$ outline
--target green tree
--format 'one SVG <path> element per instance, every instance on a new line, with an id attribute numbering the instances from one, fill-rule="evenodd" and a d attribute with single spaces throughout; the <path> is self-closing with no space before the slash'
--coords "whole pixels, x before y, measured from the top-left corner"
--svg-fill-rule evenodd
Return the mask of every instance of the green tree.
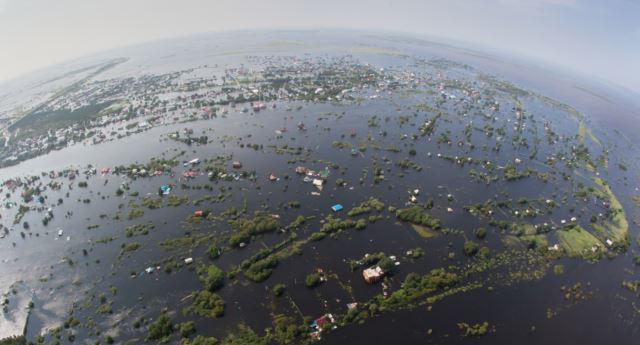
<path id="1" fill-rule="evenodd" d="M 183 314 L 190 314 L 192 313 L 204 317 L 218 317 L 224 315 L 225 304 L 224 300 L 218 295 L 207 290 L 202 290 L 195 295 L 193 304 L 183 310 Z"/>
<path id="2" fill-rule="evenodd" d="M 193 334 L 196 332 L 195 325 L 194 321 L 189 321 L 181 323 L 178 326 L 178 330 L 182 338 L 188 338 Z"/>
<path id="3" fill-rule="evenodd" d="M 312 273 L 306 276 L 305 283 L 308 288 L 312 288 L 318 286 L 321 282 L 321 276 L 317 273 Z"/>
<path id="4" fill-rule="evenodd" d="M 217 290 L 221 288 L 224 284 L 225 274 L 221 269 L 216 266 L 212 264 L 208 266 L 202 266 L 198 268 L 198 273 L 199 277 L 203 284 L 205 289 L 212 292 Z"/>
<path id="5" fill-rule="evenodd" d="M 154 323 L 150 324 L 147 339 L 150 340 L 157 340 L 163 342 L 167 341 L 171 335 L 174 331 L 174 326 L 172 320 L 163 312 Z"/>
<path id="6" fill-rule="evenodd" d="M 479 249 L 479 245 L 472 241 L 467 241 L 464 243 L 463 250 L 466 256 L 473 256 L 477 253 Z"/>

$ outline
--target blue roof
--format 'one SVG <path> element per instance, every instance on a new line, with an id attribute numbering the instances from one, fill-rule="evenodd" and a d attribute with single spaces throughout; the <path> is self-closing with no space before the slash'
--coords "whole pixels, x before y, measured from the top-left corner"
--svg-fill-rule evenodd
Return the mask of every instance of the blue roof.
<path id="1" fill-rule="evenodd" d="M 331 209 L 335 212 L 339 211 L 343 209 L 343 206 L 340 204 L 336 204 L 331 207 Z"/>

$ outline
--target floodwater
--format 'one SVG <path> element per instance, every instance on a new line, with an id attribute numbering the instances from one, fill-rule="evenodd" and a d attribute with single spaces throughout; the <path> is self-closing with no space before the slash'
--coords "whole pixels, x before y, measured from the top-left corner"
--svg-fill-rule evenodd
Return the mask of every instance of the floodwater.
<path id="1" fill-rule="evenodd" d="M 94 307 L 82 303 L 114 286 L 119 291 L 113 298 L 114 315 L 95 318 L 102 329 L 112 329 L 120 340 L 146 337 L 146 332 L 131 327 L 137 317 L 154 318 L 166 306 L 177 322 L 192 318 L 182 316 L 183 297 L 202 288 L 194 271 L 185 267 L 170 274 L 159 272 L 129 277 L 175 254 L 178 261 L 188 255 L 204 262 L 205 245 L 189 251 L 170 252 L 158 247 L 159 242 L 184 235 L 182 220 L 199 208 L 218 214 L 231 206 L 282 214 L 281 224 L 288 224 L 298 215 L 317 216 L 298 232 L 301 239 L 320 228 L 319 220 L 331 213 L 330 206 L 340 202 L 347 210 L 374 195 L 389 205 L 401 207 L 407 202 L 407 191 L 420 188 L 420 199 L 432 198 L 437 206 L 430 212 L 448 227 L 462 230 L 466 236 L 444 235 L 423 239 L 408 225 L 386 220 L 367 225 L 364 231 L 347 231 L 337 237 L 307 244 L 300 255 L 281 261 L 266 283 L 254 284 L 240 277 L 217 293 L 227 302 L 224 318 L 195 320 L 199 333 L 220 337 L 243 321 L 261 334 L 276 314 L 317 317 L 327 312 L 344 313 L 348 302 L 363 302 L 382 292 L 381 286 L 364 284 L 359 270 L 351 271 L 345 261 L 378 251 L 399 256 L 418 245 L 426 250 L 424 258 L 403 261 L 391 284 L 397 289 L 406 274 L 466 262 L 459 248 L 483 222 L 463 210 L 463 206 L 486 201 L 508 191 L 509 197 L 549 198 L 570 188 L 560 177 L 547 185 L 527 179 L 514 182 L 499 181 L 489 186 L 468 181 L 470 166 L 462 167 L 426 154 L 459 155 L 456 145 L 440 145 L 434 141 L 401 139 L 403 134 L 417 132 L 415 126 L 396 124 L 396 117 L 412 113 L 404 105 L 415 104 L 421 95 L 396 95 L 352 105 L 276 102 L 276 108 L 249 115 L 233 111 L 225 117 L 159 126 L 117 141 L 91 146 L 77 145 L 0 170 L 0 179 L 90 164 L 98 168 L 148 161 L 149 157 L 170 157 L 184 150 L 181 160 L 229 155 L 243 163 L 243 170 L 257 172 L 257 183 L 245 180 L 214 183 L 214 190 L 174 188 L 172 195 L 188 195 L 191 201 L 218 191 L 223 186 L 233 195 L 224 202 L 146 210 L 143 217 L 128 221 L 111 219 L 122 203 L 125 219 L 131 197 L 115 197 L 115 190 L 124 180 L 141 196 L 156 196 L 159 185 L 176 182 L 176 177 L 164 176 L 132 180 L 112 175 L 87 177 L 89 187 L 46 191 L 47 204 L 63 198 L 47 228 L 41 226 L 42 213 L 28 212 L 22 220 L 30 222 L 32 235 L 21 239 L 19 225 L 11 226 L 12 210 L 3 215 L 3 223 L 16 229 L 0 241 L 2 290 L 21 279 L 29 283 L 36 307 L 29 319 L 27 334 L 30 338 L 65 318 L 73 300 L 78 302 L 75 318 L 95 317 Z M 462 339 L 456 323 L 489 322 L 496 331 L 473 341 L 480 344 L 547 343 L 634 344 L 640 332 L 638 316 L 629 300 L 635 297 L 621 290 L 621 282 L 639 276 L 631 260 L 637 248 L 633 244 L 628 253 L 594 263 L 573 259 L 560 259 L 566 273 L 557 277 L 551 272 L 539 280 L 506 286 L 497 281 L 495 290 L 479 289 L 446 298 L 429 310 L 424 306 L 411 310 L 388 313 L 327 333 L 321 343 L 331 344 L 400 343 L 459 343 Z M 585 81 L 546 70 L 450 47 L 412 40 L 392 42 L 373 36 L 348 33 L 340 40 L 327 33 L 270 33 L 248 46 L 249 37 L 243 36 L 236 44 L 246 48 L 227 47 L 224 36 L 217 41 L 198 36 L 189 42 L 175 42 L 162 49 L 157 43 L 144 48 L 145 56 L 133 48 L 112 54 L 141 54 L 111 72 L 115 77 L 139 68 L 139 73 L 170 70 L 178 65 L 199 65 L 208 58 L 223 65 L 257 50 L 261 55 L 290 53 L 339 54 L 347 52 L 364 61 L 383 67 L 408 65 L 406 58 L 352 49 L 354 44 L 377 48 L 390 46 L 411 56 L 437 57 L 462 62 L 575 107 L 587 116 L 596 136 L 613 149 L 609 157 L 612 168 L 602 172 L 632 219 L 637 211 L 630 201 L 638 178 L 612 167 L 624 158 L 630 172 L 637 169 L 637 146 L 626 138 L 639 126 L 633 104 L 623 103 L 624 98 L 601 86 L 584 85 Z M 273 246 L 288 235 L 271 234 L 254 241 L 244 249 L 225 253 L 214 263 L 227 271 L 265 246 Z M 315 189 L 292 171 L 296 164 L 319 170 L 336 163 L 320 197 L 309 194 Z M 564 114 L 531 101 L 524 107 L 552 121 L 560 132 L 576 133 L 576 125 Z M 319 267 L 352 286 L 348 293 L 334 278 L 312 291 L 304 286 L 304 277 Z M 167 134 L 189 128 L 197 135 L 208 135 L 213 144 L 188 146 L 167 139 Z M 567 303 L 560 288 L 579 282 L 594 295 L 585 302 Z M 309 159 L 290 165 L 287 161 L 301 156 L 275 154 L 267 145 L 285 145 L 313 150 Z M 523 155 L 506 144 L 500 152 L 480 152 L 480 157 L 503 165 Z M 407 156 L 408 148 L 415 148 L 422 171 L 405 170 L 403 178 L 394 162 Z M 149 222 L 156 225 L 149 235 L 125 239 L 125 226 Z M 353 157 L 349 149 L 334 149 L 332 142 L 368 143 L 367 150 Z M 120 261 L 116 259 L 122 242 L 138 241 L 143 247 Z M 441 126 L 460 138 L 465 124 L 454 117 Z M 193 233 L 228 234 L 229 227 L 219 223 L 214 229 L 197 225 Z M 267 288 L 279 283 L 287 284 L 287 299 L 274 299 Z M 503 248 L 499 233 L 491 228 L 486 244 L 492 251 Z M 371 184 L 375 162 L 387 169 L 383 183 Z M 376 151 L 365 138 L 369 133 L 382 148 L 392 144 L 404 152 Z M 366 126 L 370 114 L 391 118 L 376 128 Z M 303 45 L 267 46 L 262 43 L 285 37 L 287 42 L 307 42 Z M 535 221 L 571 217 L 570 211 L 560 209 Z M 473 141 L 478 148 L 493 141 L 475 133 Z M 293 200 L 301 201 L 300 209 L 284 209 L 278 206 Z M 184 183 L 193 186 L 209 183 L 205 175 Z M 202 53 L 222 46 L 229 52 L 213 56 Z M 96 335 L 78 329 L 77 339 L 94 339 Z M 264 153 L 238 144 L 264 144 Z M 94 243 L 105 236 L 119 237 L 109 244 Z M 338 176 L 347 181 L 347 188 L 334 188 Z M 266 178 L 272 172 L 281 178 L 272 184 Z M 630 228 L 632 240 L 639 234 L 634 222 Z M 296 124 L 302 120 L 309 130 L 297 131 Z M 458 255 L 452 260 L 442 259 L 452 250 Z M 275 132 L 283 126 L 289 129 L 279 137 Z M 64 229 L 64 235 L 56 240 L 58 228 Z M 178 175 L 186 169 L 178 165 L 174 170 Z M 365 183 L 357 183 L 367 169 Z M 69 257 L 76 263 L 70 266 L 63 258 Z M 353 128 L 358 133 L 353 139 L 348 135 Z M 587 220 L 590 212 L 577 210 Z M 449 193 L 455 196 L 453 203 L 446 200 Z M 409 122 L 422 123 L 422 116 Z M 325 43 L 325 51 L 316 47 Z"/>

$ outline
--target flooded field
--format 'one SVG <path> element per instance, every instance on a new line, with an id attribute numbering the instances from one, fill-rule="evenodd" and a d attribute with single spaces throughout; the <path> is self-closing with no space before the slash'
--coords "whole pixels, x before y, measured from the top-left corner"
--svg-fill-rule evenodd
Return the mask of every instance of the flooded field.
<path id="1" fill-rule="evenodd" d="M 346 32 L 275 32 L 264 34 L 241 33 L 196 37 L 121 50 L 75 62 L 68 80 L 74 87 L 31 88 L 35 98 L 49 100 L 29 107 L 23 118 L 10 126 L 3 153 L 0 255 L 0 292 L 4 293 L 0 337 L 22 335 L 35 344 L 81 343 L 270 344 L 461 343 L 495 344 L 530 343 L 634 344 L 640 333 L 638 202 L 638 148 L 632 136 L 638 127 L 638 105 L 606 87 L 544 69 L 418 39 Z M 98 64 L 94 69 L 78 72 L 77 66 Z"/>

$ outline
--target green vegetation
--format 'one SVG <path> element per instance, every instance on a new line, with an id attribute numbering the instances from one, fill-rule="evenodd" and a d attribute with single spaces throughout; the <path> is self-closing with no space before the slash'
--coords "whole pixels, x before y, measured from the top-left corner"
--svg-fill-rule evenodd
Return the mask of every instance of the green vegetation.
<path id="1" fill-rule="evenodd" d="M 201 335 L 197 335 L 194 339 L 190 340 L 189 339 L 185 339 L 182 341 L 182 345 L 219 345 L 220 343 L 217 338 L 211 337 L 205 337 Z"/>
<path id="2" fill-rule="evenodd" d="M 138 243 L 134 242 L 131 243 L 123 244 L 121 248 L 120 255 L 118 256 L 122 256 L 135 251 L 139 249 L 142 246 Z"/>
<path id="3" fill-rule="evenodd" d="M 465 241 L 463 248 L 464 254 L 468 256 L 473 256 L 477 254 L 479 249 L 479 245 L 476 243 L 472 241 Z"/>
<path id="4" fill-rule="evenodd" d="M 605 228 L 612 241 L 619 247 L 623 249 L 627 249 L 630 239 L 629 230 L 629 226 L 623 206 L 612 191 L 608 184 L 600 178 L 595 178 L 595 183 L 600 186 L 610 202 L 611 214 L 611 221 L 605 222 Z"/>
<path id="5" fill-rule="evenodd" d="M 409 273 L 406 277 L 400 288 L 392 293 L 388 298 L 384 298 L 382 295 L 378 295 L 374 300 L 378 307 L 382 311 L 400 309 L 409 307 L 411 303 L 420 299 L 426 295 L 441 290 L 445 290 L 450 288 L 459 283 L 462 278 L 457 274 L 441 268 L 432 270 L 428 274 L 421 276 L 415 273 Z"/>
<path id="6" fill-rule="evenodd" d="M 212 264 L 207 266 L 202 265 L 197 268 L 197 274 L 205 289 L 211 292 L 213 292 L 221 288 L 224 284 L 225 277 L 225 273 L 215 265 Z"/>
<path id="7" fill-rule="evenodd" d="M 155 228 L 155 225 L 151 223 L 146 223 L 148 224 L 140 224 L 129 226 L 125 229 L 126 238 L 127 237 L 131 237 L 143 235 L 148 235 L 149 231 Z"/>
<path id="8" fill-rule="evenodd" d="M 146 197 L 142 199 L 142 205 L 150 209 L 157 209 L 162 207 L 162 198 Z"/>
<path id="9" fill-rule="evenodd" d="M 378 265 L 385 271 L 391 271 L 394 266 L 394 261 L 389 258 L 384 252 L 379 252 L 366 255 L 358 260 L 350 260 L 347 262 L 352 271 L 364 267 L 369 267 L 374 265 Z"/>
<path id="10" fill-rule="evenodd" d="M 278 264 L 278 260 L 275 256 L 270 256 L 270 257 L 257 261 L 250 265 L 244 273 L 246 277 L 254 282 L 261 282 L 265 280 L 270 276 L 274 269 Z"/>
<path id="11" fill-rule="evenodd" d="M 421 236 L 423 238 L 431 238 L 437 236 L 438 233 L 425 226 L 416 224 L 411 224 L 411 226 L 417 234 Z"/>
<path id="12" fill-rule="evenodd" d="M 10 126 L 11 130 L 21 129 L 21 133 L 20 138 L 25 138 L 45 134 L 50 130 L 54 130 L 65 127 L 78 122 L 90 120 L 99 117 L 101 111 L 109 107 L 114 102 L 103 102 L 105 103 L 92 104 L 84 106 L 72 111 L 65 109 L 50 111 L 41 111 L 35 110 L 20 119 Z"/>
<path id="13" fill-rule="evenodd" d="M 355 228 L 357 223 L 355 220 L 349 219 L 342 220 L 339 218 L 335 218 L 330 215 L 325 219 L 325 222 L 320 230 L 326 234 L 329 234 L 343 230 Z"/>
<path id="14" fill-rule="evenodd" d="M 524 170 L 522 171 L 518 171 L 515 165 L 511 164 L 510 164 L 504 167 L 504 179 L 508 181 L 513 181 L 522 179 L 530 176 L 533 171 L 529 169 Z"/>
<path id="15" fill-rule="evenodd" d="M 218 259 L 222 252 L 222 249 L 216 245 L 214 243 L 207 248 L 207 255 L 210 260 L 213 260 Z"/>
<path id="16" fill-rule="evenodd" d="M 597 260 L 603 255 L 604 245 L 597 238 L 579 226 L 571 226 L 557 231 L 558 238 L 562 247 L 570 257 L 577 257 L 589 260 Z"/>
<path id="17" fill-rule="evenodd" d="M 466 323 L 458 323 L 458 326 L 464 337 L 478 337 L 483 336 L 487 334 L 489 329 L 489 323 L 485 321 L 485 322 L 477 324 L 470 325 Z"/>
<path id="18" fill-rule="evenodd" d="M 164 313 L 162 313 L 157 320 L 149 325 L 147 340 L 155 340 L 161 342 L 167 342 L 174 331 L 174 326 L 172 320 Z"/>
<path id="19" fill-rule="evenodd" d="M 283 295 L 286 290 L 286 285 L 284 284 L 276 284 L 272 289 L 273 292 L 276 297 L 279 297 Z"/>
<path id="20" fill-rule="evenodd" d="M 425 213 L 421 207 L 416 206 L 408 208 L 396 210 L 396 217 L 401 220 L 407 222 L 414 224 L 427 226 L 432 229 L 437 230 L 441 228 L 441 221 Z"/>
<path id="21" fill-rule="evenodd" d="M 305 280 L 305 285 L 309 288 L 313 288 L 321 284 L 322 282 L 322 277 L 317 273 L 312 273 L 308 275 L 307 276 Z"/>
<path id="22" fill-rule="evenodd" d="M 408 257 L 415 259 L 419 258 L 425 255 L 425 251 L 421 247 L 417 247 L 413 249 L 408 251 L 407 253 Z"/>
<path id="23" fill-rule="evenodd" d="M 229 239 L 229 245 L 233 246 L 237 246 L 241 243 L 248 243 L 251 239 L 251 237 L 262 234 L 272 232 L 278 229 L 279 225 L 278 220 L 268 215 L 258 215 L 251 219 L 240 219 L 230 222 L 235 232 Z"/>
<path id="24" fill-rule="evenodd" d="M 168 196 L 167 201 L 167 205 L 173 207 L 177 207 L 188 202 L 189 198 L 186 196 L 181 197 L 173 194 Z"/>
<path id="25" fill-rule="evenodd" d="M 142 217 L 144 215 L 144 211 L 141 207 L 134 205 L 130 210 L 127 216 L 128 219 L 130 220 Z"/>
<path id="26" fill-rule="evenodd" d="M 326 233 L 321 231 L 317 232 L 316 232 L 311 235 L 310 238 L 311 241 L 318 241 L 323 239 L 326 237 Z"/>
<path id="27" fill-rule="evenodd" d="M 182 311 L 185 315 L 189 314 L 193 314 L 204 317 L 208 317 L 213 318 L 222 316 L 224 314 L 225 306 L 225 302 L 220 296 L 215 293 L 211 292 L 207 290 L 203 290 L 196 293 L 194 299 L 193 304 Z"/>
<path id="28" fill-rule="evenodd" d="M 192 321 L 188 321 L 186 322 L 180 323 L 177 328 L 179 333 L 182 338 L 188 338 L 196 332 L 195 325 L 196 324 Z"/>
<path id="29" fill-rule="evenodd" d="M 558 265 L 554 265 L 553 269 L 554 273 L 554 274 L 558 276 L 563 274 L 564 272 L 564 266 L 559 264 Z"/>
<path id="30" fill-rule="evenodd" d="M 255 333 L 252 329 L 247 326 L 241 323 L 234 332 L 232 332 L 228 335 L 221 341 L 221 345 L 267 345 L 269 341 L 268 337 L 261 337 Z"/>
<path id="31" fill-rule="evenodd" d="M 212 240 L 213 236 L 209 234 L 195 234 L 193 235 L 187 235 L 187 236 L 170 239 L 162 242 L 160 244 L 163 248 L 167 250 L 172 250 L 187 247 L 191 248 L 195 248 Z"/>
<path id="32" fill-rule="evenodd" d="M 384 209 L 385 205 L 378 198 L 370 197 L 367 201 L 363 202 L 358 206 L 355 207 L 348 212 L 348 216 L 352 217 L 355 216 L 367 213 L 370 213 L 373 209 L 380 213 Z"/>

